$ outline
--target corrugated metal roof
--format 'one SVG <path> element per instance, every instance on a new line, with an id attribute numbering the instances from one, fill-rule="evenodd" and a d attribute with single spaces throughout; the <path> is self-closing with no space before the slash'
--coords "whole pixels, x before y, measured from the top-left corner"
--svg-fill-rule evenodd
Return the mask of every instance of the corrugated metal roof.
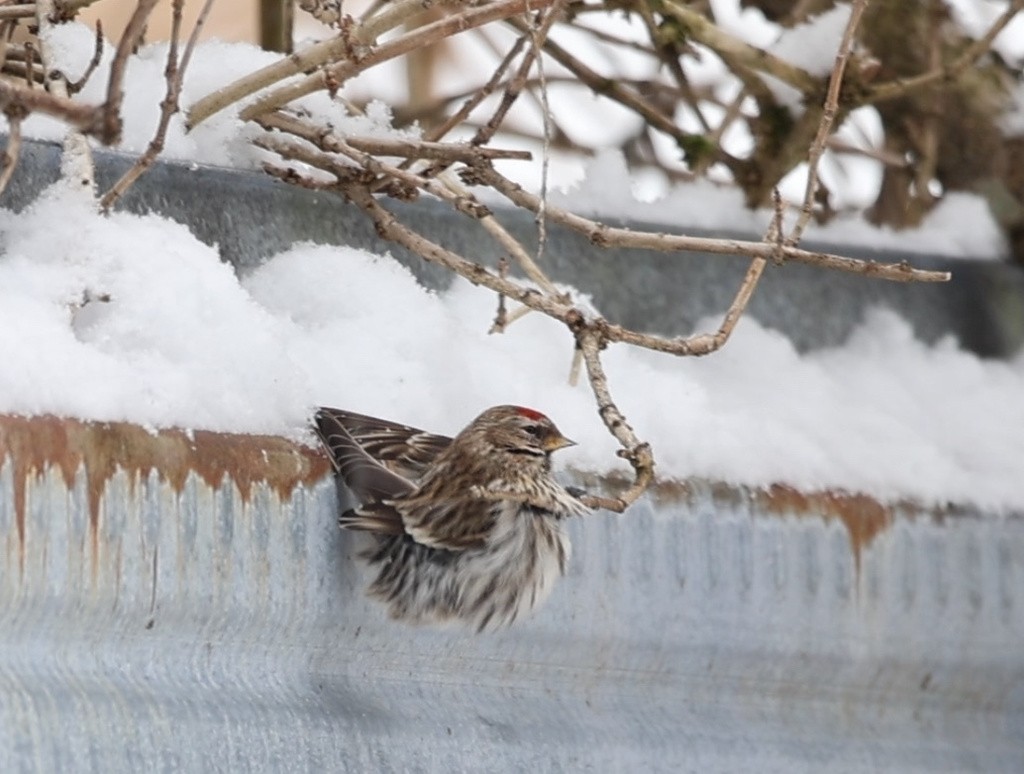
<path id="1" fill-rule="evenodd" d="M 0 429 L 0 771 L 319 770 L 968 771 L 1024 771 L 1024 516 L 994 518 L 966 510 L 929 511 L 837 494 L 803 495 L 780 488 L 761 492 L 700 483 L 659 487 L 623 516 L 600 514 L 571 523 L 574 551 L 570 570 L 545 606 L 511 631 L 485 635 L 410 627 L 387 620 L 381 608 L 364 597 L 355 536 L 335 528 L 335 493 L 321 454 L 278 438 L 146 430 L 128 425 L 5 417 Z"/>

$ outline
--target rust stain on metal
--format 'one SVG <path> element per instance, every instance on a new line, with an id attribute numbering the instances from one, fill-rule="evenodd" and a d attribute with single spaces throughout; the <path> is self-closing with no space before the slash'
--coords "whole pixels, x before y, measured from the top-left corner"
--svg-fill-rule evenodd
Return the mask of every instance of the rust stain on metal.
<path id="1" fill-rule="evenodd" d="M 117 469 L 125 470 L 134 481 L 154 470 L 177 491 L 181 490 L 189 474 L 194 473 L 212 487 L 220 486 L 226 477 L 237 486 L 243 499 L 249 499 L 254 484 L 262 482 L 273 488 L 281 499 L 288 498 L 297 485 L 314 483 L 328 474 L 329 463 L 321 452 L 277 436 L 236 434 L 172 429 L 150 432 L 140 426 L 121 422 L 90 422 L 52 416 L 29 417 L 0 416 L 0 465 L 9 459 L 13 467 L 14 501 L 17 532 L 23 558 L 25 534 L 26 486 L 30 475 L 40 476 L 47 469 L 60 470 L 68 490 L 73 487 L 76 473 L 81 466 L 86 471 L 91 530 L 96 540 L 100 499 L 107 483 Z"/>
<path id="2" fill-rule="evenodd" d="M 779 516 L 816 517 L 826 520 L 839 520 L 846 529 L 856 569 L 859 573 L 863 552 L 877 536 L 892 525 L 894 506 L 885 504 L 867 495 L 831 490 L 824 490 L 806 493 L 786 485 L 776 484 L 763 489 L 753 489 L 728 485 L 720 482 L 700 482 L 701 486 L 709 488 L 713 500 L 737 505 L 741 499 L 751 498 L 759 511 Z M 659 507 L 692 499 L 697 483 L 663 480 L 651 487 L 650 493 Z"/>
<path id="3" fill-rule="evenodd" d="M 827 520 L 837 519 L 842 523 L 848 534 L 856 570 L 860 570 L 862 553 L 882 531 L 886 530 L 893 522 L 892 508 L 867 495 L 832 491 L 804 493 L 788 486 L 775 485 L 757 492 L 758 502 L 767 510 L 792 514 L 798 516 L 818 516 Z"/>

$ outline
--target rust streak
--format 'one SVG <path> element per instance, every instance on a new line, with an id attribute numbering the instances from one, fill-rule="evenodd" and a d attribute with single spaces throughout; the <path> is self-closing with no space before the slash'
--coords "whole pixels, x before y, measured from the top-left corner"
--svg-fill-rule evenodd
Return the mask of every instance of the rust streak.
<path id="1" fill-rule="evenodd" d="M 847 531 L 857 574 L 860 570 L 862 553 L 878 535 L 893 523 L 892 508 L 867 495 L 832 491 L 805 493 L 784 485 L 774 485 L 757 493 L 759 501 L 766 510 L 799 516 L 818 516 L 826 520 L 838 519 Z"/>
<path id="2" fill-rule="evenodd" d="M 20 560 L 24 565 L 26 532 L 26 491 L 29 475 L 41 476 L 48 469 L 60 470 L 67 488 L 72 490 L 77 470 L 83 466 L 87 479 L 90 526 L 94 544 L 98 538 L 100 503 L 107 483 L 118 469 L 124 470 L 133 484 L 154 470 L 179 493 L 191 472 L 214 488 L 229 480 L 237 486 L 243 499 L 249 499 L 254 485 L 260 481 L 271 487 L 282 500 L 288 498 L 297 485 L 313 483 L 327 475 L 330 466 L 325 456 L 319 451 L 277 436 L 236 434 L 197 431 L 190 435 L 176 428 L 152 433 L 137 425 L 120 422 L 91 422 L 51 416 L 28 417 L 0 415 L 0 465 L 9 459 L 13 465 L 16 526 L 19 538 Z"/>
<path id="3" fill-rule="evenodd" d="M 758 511 L 776 516 L 817 517 L 826 521 L 839 520 L 847 531 L 856 572 L 860 571 L 862 554 L 878 535 L 892 525 L 894 512 L 901 504 L 886 504 L 868 495 L 832 490 L 802 492 L 790 486 L 777 484 L 764 488 L 755 488 L 696 479 L 684 481 L 660 479 L 649 487 L 648 494 L 658 508 L 668 508 L 692 502 L 700 490 L 709 493 L 713 501 L 735 506 L 752 499 Z M 603 478 L 577 471 L 573 471 L 587 487 L 606 487 L 613 490 L 628 483 L 626 479 L 615 475 Z M 935 510 L 934 518 L 942 518 L 942 513 Z M 919 509 L 909 508 L 908 513 Z"/>

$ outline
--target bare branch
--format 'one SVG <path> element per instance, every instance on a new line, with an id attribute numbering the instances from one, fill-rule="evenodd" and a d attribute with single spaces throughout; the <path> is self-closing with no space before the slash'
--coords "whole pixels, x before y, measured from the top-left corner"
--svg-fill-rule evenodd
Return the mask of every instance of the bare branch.
<path id="1" fill-rule="evenodd" d="M 579 350 L 586 366 L 590 385 L 598 404 L 598 412 L 609 431 L 624 448 L 619 455 L 628 460 L 634 470 L 635 480 L 628 490 L 615 499 L 585 494 L 581 499 L 590 507 L 607 509 L 619 513 L 625 511 L 647 488 L 653 480 L 655 463 L 650 444 L 640 441 L 612 399 L 607 380 L 600 359 L 600 351 L 603 346 L 599 327 L 584 325 L 576 333 Z"/>
<path id="2" fill-rule="evenodd" d="M 76 94 L 82 89 L 101 62 L 103 51 L 103 34 L 101 21 L 97 19 L 96 24 L 94 53 L 84 73 L 77 81 L 68 83 L 67 87 L 70 94 Z"/>
<path id="3" fill-rule="evenodd" d="M 635 247 L 665 252 L 689 251 L 725 255 L 771 258 L 776 247 L 761 242 L 727 239 L 712 239 L 660 233 L 647 233 L 612 227 L 580 216 L 549 204 L 546 215 L 553 221 L 584 234 L 594 243 L 603 246 Z M 950 273 L 915 269 L 904 262 L 892 264 L 850 258 L 824 253 L 807 251 L 786 245 L 782 252 L 784 260 L 894 281 L 944 282 L 950 279 Z M 493 167 L 478 165 L 471 170 L 474 179 L 494 188 L 515 204 L 535 212 L 539 206 L 538 198 L 498 173 Z"/>
<path id="4" fill-rule="evenodd" d="M 443 18 L 371 49 L 357 59 L 347 59 L 317 72 L 294 84 L 281 87 L 258 99 L 239 113 L 243 120 L 249 120 L 260 114 L 277 109 L 299 98 L 322 89 L 336 89 L 351 77 L 371 67 L 429 44 L 497 20 L 511 17 L 529 10 L 535 11 L 548 6 L 556 0 L 499 0 L 486 5 L 464 11 L 456 15 Z"/>
<path id="5" fill-rule="evenodd" d="M 864 104 L 870 104 L 900 97 L 908 93 L 937 82 L 955 80 L 973 64 L 980 57 L 989 50 L 993 41 L 1018 12 L 1024 9 L 1024 0 L 1013 0 L 984 35 L 969 46 L 954 60 L 941 68 L 910 78 L 901 78 L 875 86 L 869 89 L 864 99 Z"/>
<path id="6" fill-rule="evenodd" d="M 128 57 L 133 53 L 142 37 L 150 14 L 159 0 L 139 0 L 135 9 L 118 44 L 111 66 L 108 87 L 107 99 L 103 106 L 103 125 L 101 131 L 101 137 L 106 144 L 113 144 L 119 142 L 122 129 L 121 106 L 124 96 L 122 85 Z"/>
<path id="7" fill-rule="evenodd" d="M 499 64 L 486 84 L 479 88 L 474 90 L 459 109 L 439 125 L 428 130 L 425 134 L 425 138 L 429 140 L 438 140 L 445 135 L 453 128 L 464 122 L 480 103 L 494 92 L 508 68 L 525 45 L 527 37 L 522 35 L 516 39 L 512 47 Z"/>
<path id="8" fill-rule="evenodd" d="M 22 122 L 26 114 L 23 109 L 17 106 L 13 106 L 4 111 L 8 124 L 8 137 L 7 146 L 0 161 L 0 195 L 6 190 L 18 162 L 20 155 L 22 133 L 21 132 Z"/>
<path id="9" fill-rule="evenodd" d="M 700 139 L 697 135 L 684 131 L 675 124 L 674 120 L 649 102 L 619 79 L 606 77 L 595 71 L 553 40 L 547 39 L 543 46 L 544 51 L 560 64 L 571 72 L 595 93 L 617 102 L 638 115 L 655 128 L 674 138 L 680 146 L 684 147 Z M 530 32 L 527 23 L 517 18 L 508 19 L 509 25 L 521 32 Z"/>
<path id="10" fill-rule="evenodd" d="M 819 87 L 819 80 L 806 71 L 762 49 L 750 45 L 729 35 L 702 14 L 676 0 L 664 0 L 665 11 L 683 24 L 686 31 L 694 39 L 733 62 L 741 64 L 750 71 L 767 73 L 807 95 L 814 93 Z"/>
<path id="11" fill-rule="evenodd" d="M 24 4 L 0 6 L 0 20 L 13 20 L 27 18 L 34 18 L 36 11 L 36 3 Z"/>
<path id="12" fill-rule="evenodd" d="M 341 59 L 347 61 L 357 55 L 362 62 L 367 48 L 379 35 L 424 12 L 426 4 L 421 0 L 401 0 L 387 6 L 381 13 L 361 24 L 354 30 L 343 28 L 340 35 L 291 54 L 275 63 L 248 75 L 197 101 L 188 111 L 187 127 L 191 129 L 212 115 L 268 86 L 299 74 L 319 70 L 331 62 Z M 421 34 L 410 46 L 407 38 L 435 25 L 428 25 L 413 33 L 409 33 L 375 49 L 377 51 L 386 48 L 394 53 L 367 64 L 367 67 L 405 53 L 423 44 L 425 36 Z M 296 97 L 287 97 L 270 106 L 264 106 L 258 112 L 267 112 L 282 106 Z M 326 87 L 323 79 L 298 96 Z M 406 44 L 396 51 L 396 44 L 405 39 Z M 446 0 L 452 3 L 460 3 L 464 0 Z M 459 15 L 448 18 L 457 20 L 463 17 Z M 329 79 L 337 77 L 323 72 Z"/>
<path id="13" fill-rule="evenodd" d="M 831 75 L 823 112 L 814 141 L 809 151 L 807 179 L 804 199 L 799 217 L 786 243 L 792 247 L 798 244 L 810 219 L 818 183 L 818 166 L 834 121 L 838 111 L 839 96 L 847 63 L 852 52 L 854 34 L 869 0 L 854 0 L 849 18 L 842 37 Z"/>
<path id="14" fill-rule="evenodd" d="M 338 153 L 350 159 L 366 170 L 386 180 L 399 181 L 409 188 L 420 188 L 451 204 L 453 208 L 476 219 L 500 245 L 512 255 L 530 279 L 548 295 L 555 297 L 560 296 L 556 287 L 517 240 L 495 219 L 487 208 L 481 205 L 458 181 L 413 173 L 405 169 L 389 165 L 367 153 L 358 150 L 347 140 L 332 134 L 319 132 L 315 128 L 295 118 L 282 116 L 278 113 L 260 120 L 265 127 L 283 128 L 330 153 Z M 313 164 L 333 174 L 337 174 L 338 164 L 333 160 L 327 166 Z M 265 138 L 256 142 L 266 148 Z M 484 159 L 478 156 L 474 161 L 482 163 Z"/>
<path id="15" fill-rule="evenodd" d="M 415 140 L 400 140 L 377 138 L 348 137 L 344 139 L 351 147 L 366 153 L 384 156 L 441 160 L 450 164 L 459 161 L 470 163 L 482 160 L 506 159 L 527 161 L 532 160 L 532 153 L 528 151 L 483 147 L 462 143 L 443 143 Z"/>
<path id="16" fill-rule="evenodd" d="M 949 273 L 918 270 L 905 263 L 883 263 L 803 250 L 796 246 L 810 218 L 818 184 L 818 166 L 841 108 L 841 90 L 856 30 L 868 0 L 855 0 L 823 101 L 795 118 L 776 104 L 761 77 L 770 73 L 816 99 L 825 82 L 767 53 L 725 35 L 704 16 L 678 0 L 664 0 L 651 8 L 628 9 L 642 17 L 656 54 L 665 62 L 675 85 L 660 76 L 631 81 L 602 76 L 548 38 L 563 0 L 495 0 L 434 22 L 374 47 L 365 46 L 365 27 L 343 20 L 341 36 L 330 44 L 336 61 L 323 60 L 301 81 L 263 95 L 239 114 L 269 130 L 254 143 L 298 164 L 293 170 L 267 163 L 269 174 L 313 190 L 333 190 L 361 208 L 373 221 L 379 235 L 499 296 L 492 332 L 503 331 L 516 319 L 535 310 L 563 323 L 575 338 L 573 372 L 584 366 L 602 418 L 633 468 L 634 481 L 620 497 L 584 497 L 588 504 L 621 512 L 639 497 L 654 478 L 654 460 L 650 447 L 636 436 L 612 398 L 599 353 L 609 344 L 624 343 L 675 356 L 698 356 L 715 352 L 727 343 L 750 302 L 769 261 L 779 265 L 791 261 L 893 281 L 936 282 L 949 280 Z M 512 104 L 533 85 L 529 73 L 544 51 L 595 93 L 608 96 L 643 118 L 647 126 L 628 143 L 640 161 L 654 155 L 650 129 L 671 135 L 699 171 L 720 160 L 738 177 L 772 193 L 774 214 L 762 242 L 702 238 L 615 228 L 547 203 L 544 197 L 529 193 L 496 171 L 492 160 L 515 155 L 485 146 L 498 131 L 516 132 L 505 124 Z M 750 265 L 717 329 L 686 337 L 671 337 L 631 330 L 577 307 L 572 294 L 559 291 L 525 248 L 466 187 L 451 177 L 456 171 L 466 185 L 484 185 L 534 214 L 582 233 L 596 245 L 746 257 Z M 433 134 L 423 141 L 345 137 L 281 109 L 291 101 L 321 88 L 333 94 L 349 77 L 420 46 L 435 43 L 468 28 L 499 20 L 520 33 L 507 53 L 493 47 L 500 62 L 483 88 L 477 91 Z M 495 269 L 429 239 L 395 217 L 379 194 L 410 200 L 423 192 L 436 197 L 484 228 L 495 242 Z M 724 108 L 724 118 L 713 128 L 701 109 L 703 103 L 721 104 L 712 86 L 693 91 L 677 58 L 687 51 L 687 42 L 658 20 L 667 16 L 681 24 L 688 36 L 717 52 L 743 81 L 745 89 Z M 757 145 L 769 158 L 760 165 L 729 156 L 719 145 L 721 135 L 733 120 L 756 121 L 741 109 L 746 95 L 753 95 L 763 109 L 778 109 L 778 127 L 762 128 Z M 784 239 L 782 200 L 771 181 L 811 146 L 805 201 L 794 233 Z M 494 95 L 507 76 L 503 95 L 469 146 L 436 142 L 455 126 L 467 127 L 470 115 L 488 95 Z M 685 133 L 675 119 L 680 100 L 688 102 L 704 131 L 700 134 Z M 328 50 L 314 47 L 285 65 L 279 63 L 259 77 L 264 79 Z M 223 101 L 194 106 L 195 121 L 229 103 Z M 521 266 L 527 280 L 508 276 L 511 259 Z M 255 79 L 229 88 L 236 96 L 261 81 Z M 393 9 L 383 5 L 373 11 L 372 21 L 388 15 Z M 541 140 L 556 142 L 546 121 Z M 438 101 L 440 110 L 466 95 Z M 382 156 L 406 159 L 400 164 L 383 161 Z M 541 71 L 539 82 L 543 90 L 547 80 Z M 589 10 L 573 6 L 575 16 Z"/>
<path id="17" fill-rule="evenodd" d="M 103 196 L 100 202 L 101 209 L 106 212 L 119 200 L 135 181 L 150 168 L 164 148 L 164 144 L 171 117 L 178 112 L 180 95 L 186 69 L 214 0 L 206 0 L 196 21 L 179 64 L 178 57 L 178 48 L 184 0 L 174 0 L 172 7 L 172 26 L 165 72 L 167 87 L 165 98 L 161 103 L 161 114 L 155 134 L 144 153 Z"/>

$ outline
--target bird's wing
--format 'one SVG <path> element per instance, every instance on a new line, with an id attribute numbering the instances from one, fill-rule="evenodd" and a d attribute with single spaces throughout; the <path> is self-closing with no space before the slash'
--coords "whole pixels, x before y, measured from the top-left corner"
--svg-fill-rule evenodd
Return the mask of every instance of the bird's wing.
<path id="1" fill-rule="evenodd" d="M 352 436 L 338 417 L 335 409 L 321 408 L 315 414 L 315 429 L 328 452 L 336 472 L 361 502 L 389 500 L 410 493 L 414 488 L 413 484 L 405 478 L 389 470 L 368 454 L 365 450 Z"/>
<path id="2" fill-rule="evenodd" d="M 450 437 L 426 432 L 417 428 L 339 409 L 320 409 L 329 413 L 368 454 L 389 469 L 408 479 L 417 480 L 424 471 L 452 441 Z"/>
<path id="3" fill-rule="evenodd" d="M 371 450 L 391 455 L 391 461 L 402 459 L 404 465 L 423 468 L 451 443 L 451 439 L 377 419 L 332 408 L 320 408 L 315 415 L 316 431 L 327 449 L 337 473 L 362 504 L 356 508 L 342 513 L 338 522 L 345 528 L 375 532 L 379 534 L 407 534 L 417 542 L 433 548 L 456 551 L 483 546 L 496 518 L 495 509 L 503 504 L 467 493 L 454 498 L 445 497 L 433 489 L 418 490 L 413 483 L 378 461 Z M 400 445 L 408 443 L 408 437 L 417 441 L 413 455 L 401 451 Z"/>
<path id="4" fill-rule="evenodd" d="M 430 547 L 454 551 L 483 547 L 495 524 L 499 508 L 508 506 L 467 494 L 448 498 L 440 497 L 434 493 L 418 491 L 415 495 L 395 504 L 404 524 L 405 531 L 417 542 Z"/>
<path id="5" fill-rule="evenodd" d="M 370 502 L 362 506 L 342 512 L 338 518 L 339 526 L 345 529 L 372 532 L 381 535 L 401 535 L 406 534 L 403 522 L 400 515 L 393 506 L 379 502 Z"/>

